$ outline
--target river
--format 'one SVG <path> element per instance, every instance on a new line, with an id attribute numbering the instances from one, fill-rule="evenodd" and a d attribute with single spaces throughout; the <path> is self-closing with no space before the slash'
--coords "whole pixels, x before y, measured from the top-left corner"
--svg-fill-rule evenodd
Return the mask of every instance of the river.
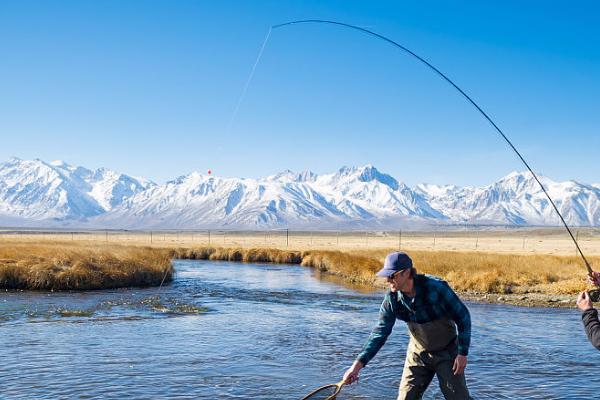
<path id="1" fill-rule="evenodd" d="M 0 399 L 100 398 L 105 399 L 137 398 L 210 399 L 298 399 L 317 386 L 338 381 L 361 348 L 375 321 L 382 297 L 382 292 L 362 292 L 317 278 L 312 270 L 301 266 L 198 261 L 175 261 L 176 277 L 172 284 L 159 288 L 62 293 L 40 292 L 3 292 L 0 297 Z M 600 354 L 586 341 L 578 310 L 533 308 L 467 303 L 472 315 L 473 329 L 467 380 L 474 399 L 586 399 L 598 397 Z M 399 320 L 386 345 L 363 371 L 359 384 L 344 388 L 338 399 L 395 399 L 402 369 L 407 339 L 406 326 Z M 435 378 L 424 398 L 443 399 Z"/>

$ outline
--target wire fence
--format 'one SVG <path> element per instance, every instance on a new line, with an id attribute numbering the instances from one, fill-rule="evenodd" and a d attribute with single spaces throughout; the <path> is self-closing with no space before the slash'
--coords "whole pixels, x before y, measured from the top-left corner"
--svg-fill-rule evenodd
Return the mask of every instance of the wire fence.
<path id="1" fill-rule="evenodd" d="M 46 230 L 0 230 L 0 240 L 67 241 L 78 242 L 85 241 L 128 244 L 139 244 L 155 246 L 167 246 L 264 247 L 295 249 L 358 249 L 373 248 L 406 250 L 500 252 L 519 253 L 577 255 L 574 244 L 567 235 L 559 230 L 522 230 L 482 231 L 474 230 L 452 231 L 307 231 L 281 229 L 258 231 L 208 230 L 83 230 L 66 231 Z M 584 253 L 600 255 L 600 229 L 586 228 L 573 231 Z"/>

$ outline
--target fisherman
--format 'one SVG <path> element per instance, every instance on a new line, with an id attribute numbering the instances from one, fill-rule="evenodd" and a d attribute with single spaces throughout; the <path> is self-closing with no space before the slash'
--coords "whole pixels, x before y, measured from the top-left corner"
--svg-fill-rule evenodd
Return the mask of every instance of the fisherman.
<path id="1" fill-rule="evenodd" d="M 392 331 L 396 319 L 401 319 L 407 323 L 410 336 L 397 400 L 420 399 L 435 375 L 437 375 L 440 388 L 446 399 L 470 399 L 464 374 L 470 342 L 471 324 L 469 311 L 456 294 L 445 281 L 429 275 L 417 274 L 410 257 L 405 252 L 393 252 L 386 257 L 383 267 L 376 275 L 387 279 L 390 289 L 385 296 L 379 312 L 379 321 L 372 331 L 362 351 L 343 377 L 345 383 L 350 384 L 358 379 L 359 373 L 381 348 Z"/>
<path id="2" fill-rule="evenodd" d="M 584 291 L 579 294 L 576 305 L 582 312 L 582 321 L 588 338 L 594 347 L 600 350 L 600 322 L 598 318 L 598 311 L 593 307 L 593 303 L 587 291 Z M 589 277 L 590 282 L 600 287 L 600 272 L 596 272 L 592 271 Z"/>

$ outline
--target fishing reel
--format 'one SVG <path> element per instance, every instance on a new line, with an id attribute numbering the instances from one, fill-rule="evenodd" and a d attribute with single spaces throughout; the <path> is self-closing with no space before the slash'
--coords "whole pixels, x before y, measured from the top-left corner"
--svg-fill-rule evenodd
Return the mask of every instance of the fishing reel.
<path id="1" fill-rule="evenodd" d="M 592 289 L 587 291 L 590 299 L 592 302 L 596 302 L 600 301 L 600 289 Z"/>

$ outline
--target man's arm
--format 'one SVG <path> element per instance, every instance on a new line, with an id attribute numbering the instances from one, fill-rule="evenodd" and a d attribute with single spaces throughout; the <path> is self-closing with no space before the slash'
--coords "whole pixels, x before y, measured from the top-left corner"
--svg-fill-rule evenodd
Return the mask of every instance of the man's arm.
<path id="1" fill-rule="evenodd" d="M 361 352 L 350 368 L 344 373 L 343 380 L 346 384 L 350 384 L 358 380 L 359 372 L 376 354 L 383 345 L 391 332 L 395 322 L 395 316 L 391 304 L 392 299 L 389 292 L 385 297 L 380 308 L 378 323 L 372 331 L 368 339 Z"/>
<path id="2" fill-rule="evenodd" d="M 577 306 L 582 312 L 582 321 L 588 338 L 594 347 L 600 350 L 600 322 L 598 319 L 598 314 L 597 310 L 593 308 L 593 304 L 586 291 L 579 294 L 577 301 Z"/>
<path id="3" fill-rule="evenodd" d="M 391 296 L 389 292 L 385 297 L 381 305 L 379 313 L 379 318 L 377 324 L 373 329 L 369 337 L 357 359 L 362 365 L 362 367 L 366 366 L 369 361 L 374 357 L 386 341 L 394 326 L 396 317 L 391 306 Z"/>
<path id="4" fill-rule="evenodd" d="M 467 356 L 470 345 L 471 331 L 471 321 L 470 314 L 467 308 L 464 304 L 446 282 L 442 282 L 440 289 L 440 294 L 449 317 L 456 323 L 458 331 L 458 355 Z"/>

